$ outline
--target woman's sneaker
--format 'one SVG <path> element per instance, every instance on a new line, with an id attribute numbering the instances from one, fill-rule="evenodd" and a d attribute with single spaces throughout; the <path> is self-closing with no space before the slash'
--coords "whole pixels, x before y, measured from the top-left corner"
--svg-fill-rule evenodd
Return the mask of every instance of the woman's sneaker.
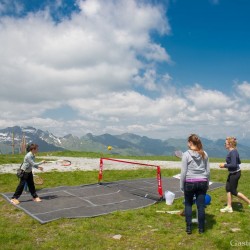
<path id="1" fill-rule="evenodd" d="M 14 198 L 10 200 L 12 204 L 17 205 L 21 202 L 17 201 L 19 200 Z"/>
<path id="2" fill-rule="evenodd" d="M 225 213 L 225 212 L 232 213 L 233 211 L 232 207 L 226 206 L 225 208 L 221 209 L 220 208 L 220 212 Z"/>
<path id="3" fill-rule="evenodd" d="M 37 202 L 41 202 L 42 200 L 38 197 L 34 198 L 33 197 L 33 201 Z"/>

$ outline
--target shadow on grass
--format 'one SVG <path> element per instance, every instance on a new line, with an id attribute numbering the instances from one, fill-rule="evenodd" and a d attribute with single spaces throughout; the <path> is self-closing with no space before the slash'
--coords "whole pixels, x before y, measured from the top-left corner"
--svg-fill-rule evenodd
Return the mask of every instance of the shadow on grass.
<path id="1" fill-rule="evenodd" d="M 216 224 L 215 215 L 206 213 L 205 226 L 205 230 L 208 231 L 212 229 L 213 229 L 214 225 Z M 193 229 L 197 229 L 198 227 L 198 223 L 192 223 L 193 225 Z"/>
<path id="2" fill-rule="evenodd" d="M 210 214 L 205 212 L 205 230 L 207 231 L 213 229 L 213 228 L 216 223 L 215 216 L 214 214 Z M 198 229 L 198 223 L 196 222 L 192 222 L 192 225 L 193 229 Z M 192 213 L 192 218 L 195 219 L 193 218 L 197 219 L 197 217 L 196 210 L 193 210 Z M 185 221 L 185 214 L 184 209 L 181 214 L 181 215 L 184 219 Z"/>
<path id="3" fill-rule="evenodd" d="M 242 212 L 243 210 L 243 204 L 240 202 L 232 202 L 232 205 L 233 211 Z"/>
<path id="4" fill-rule="evenodd" d="M 234 212 L 243 212 L 244 210 L 243 204 L 240 202 L 234 201 L 236 202 L 232 202 L 232 207 Z M 225 208 L 227 205 L 227 203 L 225 203 L 224 206 Z"/>
<path id="5" fill-rule="evenodd" d="M 214 214 L 207 214 L 206 212 L 206 220 L 205 227 L 207 231 L 213 229 L 213 227 L 216 223 L 215 216 Z"/>

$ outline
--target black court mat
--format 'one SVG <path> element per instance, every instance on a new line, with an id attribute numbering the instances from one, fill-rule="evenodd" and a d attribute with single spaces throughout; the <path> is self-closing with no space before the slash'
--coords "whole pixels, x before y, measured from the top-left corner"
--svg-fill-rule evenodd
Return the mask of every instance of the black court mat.
<path id="1" fill-rule="evenodd" d="M 39 203 L 34 202 L 29 194 L 23 194 L 20 198 L 20 204 L 16 206 L 41 223 L 49 222 L 61 218 L 95 217 L 120 210 L 137 209 L 151 205 L 159 201 L 160 196 L 158 195 L 156 178 L 144 178 L 146 179 L 126 180 L 99 184 L 95 184 L 75 186 L 63 186 L 54 188 L 42 189 L 36 192 L 43 201 Z M 175 198 L 179 198 L 183 196 L 183 194 L 179 189 L 179 180 L 175 178 L 162 178 L 162 182 L 163 190 L 168 190 L 175 193 Z M 10 202 L 13 192 L 11 193 L 5 193 L 1 195 Z M 210 190 L 223 186 L 221 183 L 214 183 L 210 186 Z"/>

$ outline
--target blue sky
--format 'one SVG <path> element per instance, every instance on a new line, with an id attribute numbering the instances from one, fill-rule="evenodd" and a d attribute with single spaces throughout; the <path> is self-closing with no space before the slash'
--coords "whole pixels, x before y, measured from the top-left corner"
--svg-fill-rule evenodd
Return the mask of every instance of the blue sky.
<path id="1" fill-rule="evenodd" d="M 52 132 L 59 137 L 70 133 L 80 136 L 88 133 L 99 134 L 108 133 L 112 134 L 133 133 L 159 139 L 176 138 L 185 138 L 191 133 L 196 133 L 203 137 L 217 139 L 232 135 L 242 139 L 250 138 L 250 76 L 249 72 L 250 58 L 250 0 L 171 0 L 167 1 L 119 0 L 58 0 L 54 1 L 44 0 L 0 0 L 0 109 L 1 115 L 0 128 L 17 125 L 22 126 L 31 126 Z"/>
<path id="2" fill-rule="evenodd" d="M 249 1 L 239 1 L 225 0 L 213 2 L 207 1 L 192 0 L 190 1 L 180 1 L 172 2 L 169 7 L 168 16 L 172 31 L 172 34 L 164 39 L 164 47 L 168 48 L 168 52 L 172 55 L 173 59 L 176 63 L 176 67 L 172 67 L 169 71 L 171 74 L 176 76 L 175 80 L 185 84 L 192 84 L 199 81 L 205 88 L 214 88 L 227 93 L 231 90 L 230 85 L 234 82 L 240 82 L 249 79 L 250 51 L 249 52 L 250 36 L 249 15 L 250 5 Z"/>

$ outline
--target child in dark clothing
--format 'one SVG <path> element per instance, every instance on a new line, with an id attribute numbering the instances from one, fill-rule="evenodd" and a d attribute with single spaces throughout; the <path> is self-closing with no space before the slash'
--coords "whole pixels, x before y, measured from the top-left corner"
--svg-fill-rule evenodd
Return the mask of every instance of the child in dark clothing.
<path id="1" fill-rule="evenodd" d="M 250 207 L 250 200 L 243 194 L 237 191 L 238 183 L 239 180 L 241 176 L 240 163 L 241 165 L 239 154 L 236 148 L 237 144 L 237 141 L 235 137 L 227 137 L 225 143 L 225 147 L 229 152 L 226 158 L 226 163 L 222 163 L 218 166 L 221 168 L 227 168 L 229 173 L 226 184 L 227 200 L 227 206 L 224 208 L 219 210 L 224 213 L 227 212 L 231 213 L 233 212 L 232 205 L 232 195 L 233 195 L 243 200 L 248 203 L 249 209 Z"/>

